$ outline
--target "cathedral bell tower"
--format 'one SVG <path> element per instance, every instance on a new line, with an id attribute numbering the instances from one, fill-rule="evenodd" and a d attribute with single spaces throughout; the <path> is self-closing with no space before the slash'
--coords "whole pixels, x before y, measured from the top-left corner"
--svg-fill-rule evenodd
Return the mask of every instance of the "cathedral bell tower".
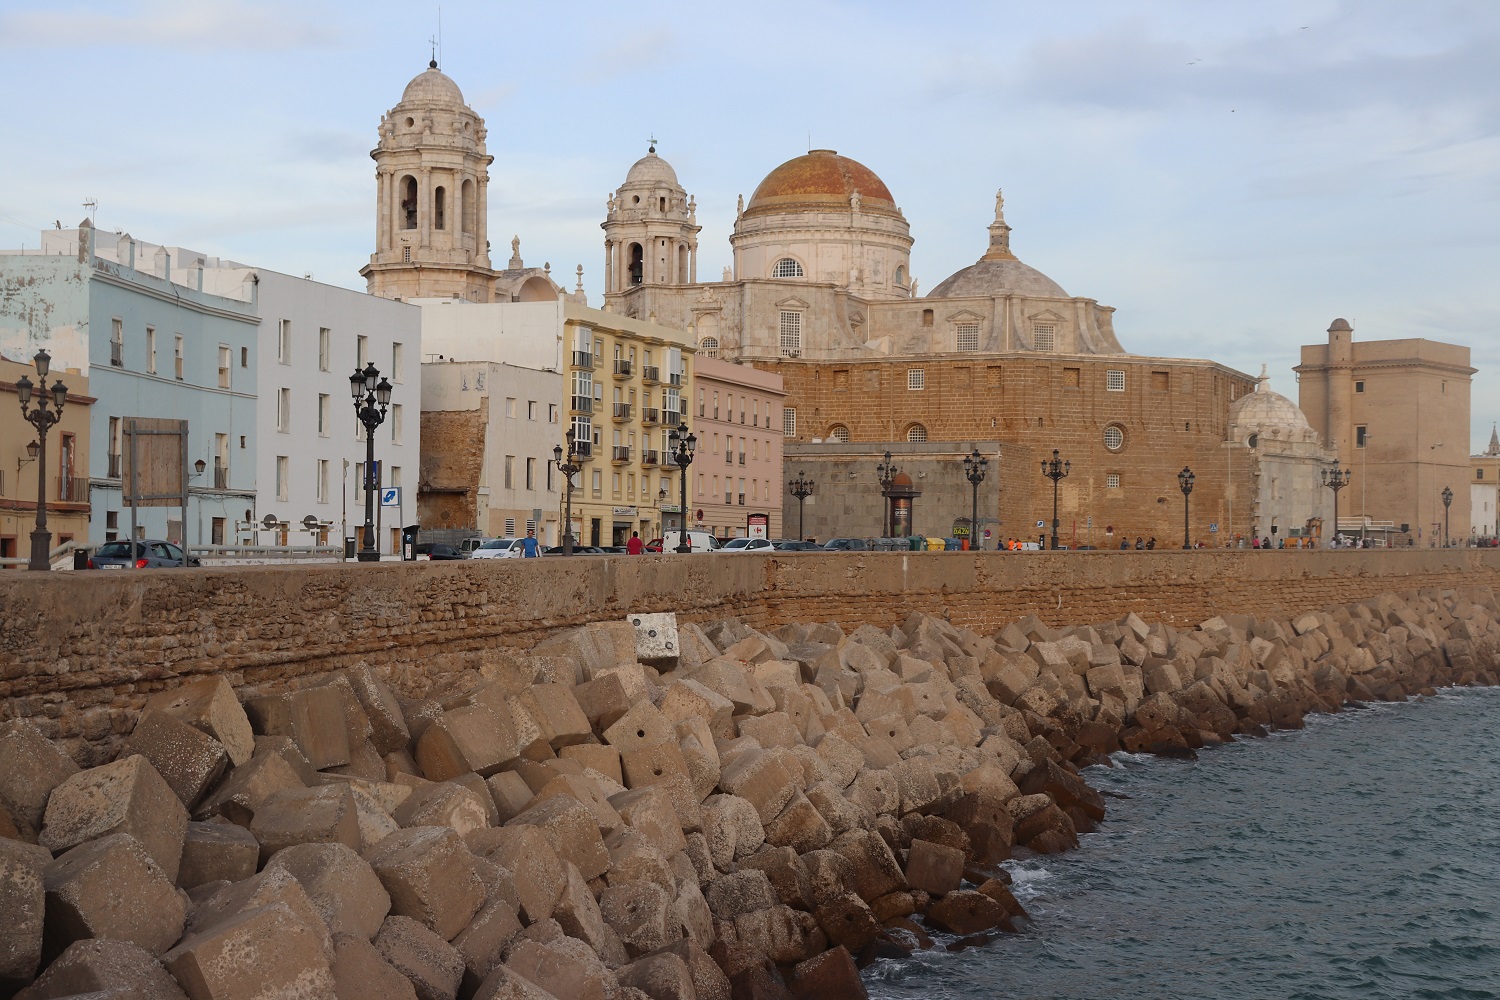
<path id="1" fill-rule="evenodd" d="M 664 285 L 686 285 L 696 283 L 697 236 L 701 229 L 696 220 L 696 204 L 679 183 L 672 167 L 656 154 L 654 141 L 647 154 L 631 167 L 623 184 L 608 200 L 606 221 L 602 225 L 606 235 L 605 298 L 609 303 L 637 288 Z"/>
<path id="2" fill-rule="evenodd" d="M 372 295 L 398 299 L 459 297 L 476 302 L 490 302 L 496 272 L 491 268 L 487 237 L 487 168 L 494 158 L 486 153 L 484 120 L 465 104 L 460 88 L 433 63 L 407 85 L 400 102 L 380 120 L 378 145 L 370 154 L 377 164 L 376 250 L 362 271 Z"/>

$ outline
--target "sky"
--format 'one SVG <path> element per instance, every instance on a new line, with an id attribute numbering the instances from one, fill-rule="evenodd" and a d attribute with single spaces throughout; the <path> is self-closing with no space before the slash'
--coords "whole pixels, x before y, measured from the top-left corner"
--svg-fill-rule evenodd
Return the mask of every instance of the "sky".
<path id="1" fill-rule="evenodd" d="M 98 226 L 356 289 L 373 244 L 375 128 L 429 58 L 441 22 L 440 63 L 488 125 L 490 240 L 501 267 L 516 234 L 528 266 L 546 262 L 569 289 L 580 263 L 591 305 L 601 302 L 604 202 L 652 138 L 699 205 L 699 277 L 712 281 L 728 263 L 735 202 L 777 165 L 812 148 L 834 148 L 880 174 L 912 227 L 912 273 L 927 290 L 984 252 L 996 188 L 1003 188 L 1015 253 L 1075 294 L 1115 307 L 1115 332 L 1131 353 L 1210 358 L 1254 375 L 1268 364 L 1273 388 L 1295 400 L 1299 345 L 1321 343 L 1334 317 L 1348 318 L 1358 340 L 1422 337 L 1470 346 L 1474 368 L 1471 452 L 1484 449 L 1500 411 L 1500 4 L 1491 0 L 1082 0 L 897 3 L 760 0 L 757 4 L 526 4 L 312 0 L 0 0 L 0 62 L 7 67 L 8 127 L 0 148 L 0 246 L 35 245 L 39 228 L 76 224 L 93 198 Z"/>

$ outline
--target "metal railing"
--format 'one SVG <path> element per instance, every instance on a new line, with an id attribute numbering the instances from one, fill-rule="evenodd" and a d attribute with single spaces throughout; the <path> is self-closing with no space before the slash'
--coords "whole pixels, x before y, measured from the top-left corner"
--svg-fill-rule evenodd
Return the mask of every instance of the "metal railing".
<path id="1" fill-rule="evenodd" d="M 613 403 L 613 417 L 617 420 L 628 420 L 632 417 L 633 405 L 628 403 Z"/>
<path id="2" fill-rule="evenodd" d="M 659 366 L 651 365 L 645 365 L 642 369 L 642 380 L 649 383 L 658 383 L 660 380 L 660 371 Z"/>
<path id="3" fill-rule="evenodd" d="M 588 396 L 573 395 L 571 398 L 571 408 L 572 412 L 585 413 L 593 413 L 593 398 Z"/>
<path id="4" fill-rule="evenodd" d="M 60 476 L 58 480 L 58 494 L 57 499 L 61 502 L 85 502 L 88 498 L 88 477 L 82 477 Z"/>
<path id="5" fill-rule="evenodd" d="M 111 349 L 110 364 L 114 367 L 123 367 L 123 342 L 111 341 L 110 347 Z"/>
<path id="6" fill-rule="evenodd" d="M 660 421 L 660 412 L 658 408 L 654 407 L 643 407 L 641 413 L 641 419 L 643 424 L 658 424 Z"/>
<path id="7" fill-rule="evenodd" d="M 617 377 L 627 378 L 632 374 L 633 366 L 633 362 L 628 359 L 620 359 L 616 358 L 613 363 L 613 374 Z"/>
<path id="8" fill-rule="evenodd" d="M 743 467 L 746 463 L 746 454 L 743 452 L 739 452 L 737 456 L 737 464 Z"/>
<path id="9" fill-rule="evenodd" d="M 587 458 L 592 458 L 592 441 L 580 439 L 574 441 L 574 453 L 576 457 Z"/>
<path id="10" fill-rule="evenodd" d="M 629 463 L 631 455 L 631 449 L 627 446 L 617 446 L 612 449 L 613 461 L 619 463 Z"/>
<path id="11" fill-rule="evenodd" d="M 112 453 L 108 455 L 108 477 L 117 479 L 122 477 L 122 455 Z"/>
<path id="12" fill-rule="evenodd" d="M 644 450 L 642 453 L 642 464 L 648 466 L 654 466 L 659 464 L 659 452 L 655 450 Z"/>
<path id="13" fill-rule="evenodd" d="M 229 468 L 225 466 L 216 465 L 213 474 L 214 489 L 229 489 Z"/>
<path id="14" fill-rule="evenodd" d="M 594 356 L 591 352 L 581 351 L 573 351 L 571 365 L 573 368 L 593 369 L 594 365 Z"/>

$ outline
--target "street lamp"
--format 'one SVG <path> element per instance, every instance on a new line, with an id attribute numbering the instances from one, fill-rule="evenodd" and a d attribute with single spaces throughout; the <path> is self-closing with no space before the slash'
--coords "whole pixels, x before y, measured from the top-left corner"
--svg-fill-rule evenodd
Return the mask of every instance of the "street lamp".
<path id="1" fill-rule="evenodd" d="M 799 471 L 799 476 L 788 483 L 791 494 L 799 500 L 799 530 L 798 535 L 799 539 L 805 537 L 804 528 L 804 504 L 806 497 L 813 493 L 814 483 L 805 477 L 805 472 Z"/>
<path id="2" fill-rule="evenodd" d="M 1183 549 L 1191 549 L 1189 521 L 1189 497 L 1193 488 L 1195 476 L 1189 467 L 1185 466 L 1183 470 L 1178 474 L 1179 485 L 1184 498 L 1184 536 Z"/>
<path id="3" fill-rule="evenodd" d="M 1450 544 L 1449 527 L 1449 512 L 1454 494 L 1450 487 L 1445 486 L 1440 495 L 1445 509 L 1444 520 L 1444 548 Z"/>
<path id="4" fill-rule="evenodd" d="M 691 553 L 692 549 L 687 526 L 687 470 L 693 460 L 697 441 L 696 435 L 691 433 L 687 424 L 684 420 L 677 427 L 670 429 L 668 441 L 672 459 L 680 471 L 681 525 L 679 536 L 679 543 L 673 551 L 684 554 Z"/>
<path id="5" fill-rule="evenodd" d="M 45 349 L 38 351 L 33 360 L 40 382 L 41 394 L 35 407 L 29 406 L 33 395 L 33 385 L 25 374 L 15 383 L 24 419 L 36 428 L 38 437 L 34 453 L 29 443 L 26 450 L 36 458 L 38 465 L 38 483 L 35 527 L 31 534 L 30 570 L 49 571 L 51 533 L 47 528 L 46 505 L 46 436 L 49 429 L 60 421 L 66 399 L 67 387 L 59 380 L 54 381 L 49 393 L 46 387 L 46 380 L 50 370 L 50 356 Z"/>
<path id="6" fill-rule="evenodd" d="M 392 386 L 370 362 L 363 370 L 357 368 L 350 377 L 351 394 L 357 418 L 365 428 L 367 443 L 367 459 L 364 472 L 366 500 L 364 543 L 358 553 L 358 562 L 379 561 L 380 555 L 376 544 L 374 522 L 374 506 L 379 477 L 375 466 L 374 449 L 374 432 L 384 422 L 392 394 Z"/>
<path id="7" fill-rule="evenodd" d="M 965 475 L 972 487 L 970 534 L 970 549 L 980 548 L 978 532 L 977 495 L 979 484 L 985 479 L 987 468 L 987 459 L 982 456 L 976 447 L 963 461 Z"/>
<path id="8" fill-rule="evenodd" d="M 893 464 L 891 452 L 886 450 L 883 462 L 876 464 L 877 477 L 885 504 L 885 510 L 883 516 L 883 531 L 885 537 L 891 537 L 894 533 L 891 515 L 891 495 L 890 491 L 895 477 L 900 469 Z"/>
<path id="9" fill-rule="evenodd" d="M 1061 460 L 1059 451 L 1054 449 L 1051 461 L 1044 459 L 1040 462 L 1042 475 L 1052 481 L 1054 489 L 1051 546 L 1054 551 L 1058 548 L 1058 485 L 1061 479 L 1067 477 L 1070 472 L 1070 461 Z"/>
<path id="10" fill-rule="evenodd" d="M 1349 484 L 1351 474 L 1349 468 L 1340 469 L 1336 458 L 1333 469 L 1321 469 L 1320 476 L 1323 486 L 1333 491 L 1334 501 L 1333 536 L 1337 541 L 1338 533 L 1338 493 Z"/>
<path id="11" fill-rule="evenodd" d="M 573 551 L 573 541 L 571 517 L 571 500 L 573 492 L 573 477 L 584 468 L 576 459 L 576 440 L 571 430 L 566 436 L 567 445 L 566 462 L 562 445 L 555 445 L 553 449 L 554 464 L 565 478 L 565 508 L 564 527 L 561 543 L 564 555 L 571 555 Z"/>

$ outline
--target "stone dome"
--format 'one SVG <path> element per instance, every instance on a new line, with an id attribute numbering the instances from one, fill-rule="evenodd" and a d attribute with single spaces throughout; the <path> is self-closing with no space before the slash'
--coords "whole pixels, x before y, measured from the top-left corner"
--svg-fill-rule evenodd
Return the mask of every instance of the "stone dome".
<path id="1" fill-rule="evenodd" d="M 853 195 L 858 194 L 861 213 L 903 218 L 889 190 L 877 175 L 861 163 L 830 150 L 819 149 L 787 161 L 771 171 L 754 191 L 743 213 L 745 217 L 803 212 L 849 211 Z"/>
<path id="2" fill-rule="evenodd" d="M 466 105 L 460 89 L 454 81 L 439 70 L 436 62 L 432 61 L 426 70 L 411 80 L 403 92 L 402 104 L 455 106 L 460 107 Z"/>
<path id="3" fill-rule="evenodd" d="M 635 162 L 628 171 L 625 184 L 639 183 L 649 185 L 664 184 L 675 188 L 680 186 L 677 176 L 669 163 L 657 155 L 654 145 L 649 147 L 648 154 Z"/>
<path id="4" fill-rule="evenodd" d="M 988 297 L 1010 294 L 1038 297 L 1068 298 L 1066 291 L 1048 276 L 1012 257 L 1008 259 L 982 259 L 950 276 L 928 292 L 926 298 L 961 297 L 969 296 Z"/>
<path id="5" fill-rule="evenodd" d="M 897 487 L 912 487 L 913 481 L 907 473 L 903 472 L 899 472 L 891 479 L 891 485 Z"/>
<path id="6" fill-rule="evenodd" d="M 1270 389 L 1268 376 L 1263 369 L 1256 389 L 1233 403 L 1229 413 L 1229 424 L 1235 436 L 1242 439 L 1253 435 L 1281 441 L 1317 441 L 1316 433 L 1299 407 L 1288 398 Z"/>

